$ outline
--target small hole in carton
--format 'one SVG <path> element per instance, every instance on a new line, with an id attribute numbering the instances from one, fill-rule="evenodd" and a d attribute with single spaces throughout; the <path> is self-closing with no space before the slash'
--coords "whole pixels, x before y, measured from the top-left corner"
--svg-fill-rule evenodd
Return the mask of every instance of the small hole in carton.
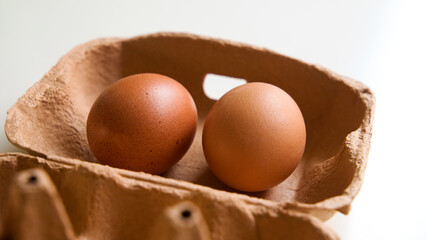
<path id="1" fill-rule="evenodd" d="M 209 98 L 214 100 L 218 100 L 223 95 L 230 90 L 236 87 L 244 84 L 248 82 L 244 79 L 215 74 L 209 73 L 205 75 L 205 76 L 203 84 L 203 88 L 205 95 Z"/>
<path id="2" fill-rule="evenodd" d="M 183 210 L 181 213 L 182 218 L 187 219 L 191 217 L 191 211 L 190 211 L 186 209 L 187 210 Z"/>
<path id="3" fill-rule="evenodd" d="M 32 184 L 38 183 L 37 182 L 37 177 L 34 175 L 32 175 L 28 178 L 27 183 Z"/>

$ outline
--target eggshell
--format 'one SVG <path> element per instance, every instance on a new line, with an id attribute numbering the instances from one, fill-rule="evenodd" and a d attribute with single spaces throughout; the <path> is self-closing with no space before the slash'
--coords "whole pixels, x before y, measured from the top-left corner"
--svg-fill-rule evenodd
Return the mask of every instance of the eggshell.
<path id="1" fill-rule="evenodd" d="M 284 90 L 270 84 L 255 82 L 237 87 L 229 91 L 216 102 L 206 119 L 203 132 L 203 149 L 208 165 L 217 177 L 231 187 L 244 191 L 261 191 L 266 190 L 280 183 L 290 176 L 300 161 L 304 151 L 306 136 L 304 120 L 298 105 Z"/>
<path id="2" fill-rule="evenodd" d="M 195 104 L 189 92 L 178 82 L 164 75 L 149 73 L 128 76 L 114 83 L 99 96 L 92 107 L 87 120 L 87 136 L 89 145 L 100 163 L 116 167 L 157 174 L 164 172 L 181 159 L 190 146 L 194 138 L 197 127 L 197 112 Z"/>
<path id="3" fill-rule="evenodd" d="M 198 111 L 199 122 L 194 142 L 184 157 L 160 178 L 139 173 L 150 182 L 160 182 L 164 180 L 171 182 L 193 184 L 226 191 L 226 196 L 234 196 L 236 191 L 219 181 L 209 169 L 204 158 L 201 139 L 204 120 L 215 102 L 206 96 L 203 89 L 203 82 L 206 75 L 212 73 L 244 79 L 248 82 L 266 82 L 282 88 L 294 98 L 303 114 L 306 126 L 307 140 L 303 157 L 297 168 L 287 180 L 267 191 L 243 194 L 250 199 L 265 199 L 262 204 L 273 203 L 280 209 L 291 209 L 309 213 L 324 220 L 329 218 L 337 211 L 348 214 L 352 201 L 360 190 L 368 160 L 375 105 L 375 98 L 372 92 L 366 85 L 335 73 L 320 66 L 307 63 L 264 48 L 191 34 L 173 33 L 158 33 L 129 38 L 109 38 L 99 39 L 77 46 L 69 52 L 38 82 L 25 93 L 8 112 L 5 128 L 7 138 L 17 146 L 39 156 L 58 156 L 77 163 L 82 161 L 97 162 L 87 142 L 86 133 L 86 121 L 91 106 L 102 91 L 122 77 L 143 72 L 155 72 L 169 76 L 181 83 L 193 95 Z M 165 192 L 165 203 L 179 198 L 171 191 Z M 239 203 L 243 211 L 253 211 L 251 207 Z M 93 163 L 87 166 L 108 168 L 109 167 Z M 93 179 L 85 185 L 95 184 L 99 180 Z M 270 226 L 271 222 L 266 220 L 265 226 Z M 110 199 L 116 199 L 114 194 Z"/>

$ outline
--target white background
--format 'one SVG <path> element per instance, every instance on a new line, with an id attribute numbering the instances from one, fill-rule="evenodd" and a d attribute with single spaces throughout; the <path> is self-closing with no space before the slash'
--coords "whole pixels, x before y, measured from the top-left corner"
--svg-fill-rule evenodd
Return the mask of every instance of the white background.
<path id="1" fill-rule="evenodd" d="M 4 124 L 7 111 L 20 96 L 58 61 L 60 57 L 78 44 L 101 37 L 128 37 L 162 31 L 186 32 L 238 41 L 269 48 L 280 53 L 324 66 L 336 72 L 363 82 L 373 90 L 377 99 L 372 146 L 365 180 L 361 191 L 354 201 L 351 213 L 347 216 L 338 214 L 327 223 L 344 239 L 427 239 L 426 149 L 427 121 L 426 95 L 427 67 L 427 1 L 338 1 L 263 1 L 205 1 L 92 1 L 0 0 L 0 123 Z M 7 142 L 2 126 L 0 133 L 0 152 L 19 151 Z"/>

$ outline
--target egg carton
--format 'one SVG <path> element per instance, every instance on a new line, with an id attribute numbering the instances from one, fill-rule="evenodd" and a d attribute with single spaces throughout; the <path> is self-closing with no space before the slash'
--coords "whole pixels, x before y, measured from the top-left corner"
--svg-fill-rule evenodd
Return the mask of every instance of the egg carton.
<path id="1" fill-rule="evenodd" d="M 282 236 L 291 239 L 337 239 L 336 234 L 322 223 L 338 212 L 346 214 L 350 211 L 351 202 L 360 190 L 366 166 L 370 143 L 375 100 L 371 91 L 364 84 L 336 74 L 322 67 L 306 63 L 265 49 L 239 43 L 182 33 L 158 33 L 131 38 L 109 38 L 95 40 L 76 47 L 68 53 L 8 111 L 5 129 L 9 141 L 33 155 L 5 154 L 1 156 L 2 175 L 6 180 L 2 181 L 1 192 L 7 195 L 13 173 L 24 169 L 37 167 L 42 168 L 48 173 L 61 196 L 75 236 L 79 238 L 131 238 L 148 237 L 148 230 L 155 227 L 154 218 L 181 201 L 189 200 L 199 208 L 212 239 L 271 239 Z M 204 120 L 215 101 L 206 96 L 203 87 L 205 76 L 210 73 L 244 79 L 248 82 L 266 82 L 284 89 L 297 103 L 304 117 L 307 133 L 306 149 L 299 165 L 292 175 L 282 183 L 268 191 L 253 193 L 239 192 L 224 185 L 210 171 L 204 158 L 201 139 Z M 173 78 L 186 87 L 195 100 L 199 117 L 197 132 L 193 143 L 183 159 L 167 172 L 158 176 L 113 168 L 98 164 L 86 141 L 86 120 L 90 109 L 97 96 L 113 82 L 125 76 L 143 72 L 159 73 Z M 7 201 L 2 201 L 0 205 L 3 209 Z"/>

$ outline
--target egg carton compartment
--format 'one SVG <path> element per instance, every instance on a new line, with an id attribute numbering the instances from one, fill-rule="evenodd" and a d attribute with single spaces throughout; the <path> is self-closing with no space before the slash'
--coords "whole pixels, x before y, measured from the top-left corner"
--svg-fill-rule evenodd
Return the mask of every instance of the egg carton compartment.
<path id="1" fill-rule="evenodd" d="M 215 194 L 222 190 L 221 194 L 210 199 L 217 202 L 223 198 L 242 198 L 281 210 L 305 212 L 322 220 L 327 220 L 337 211 L 347 214 L 353 199 L 360 189 L 365 171 L 370 144 L 375 99 L 370 89 L 361 83 L 336 74 L 319 66 L 306 63 L 265 49 L 239 43 L 188 34 L 174 33 L 158 33 L 131 38 L 113 38 L 99 39 L 77 46 L 63 57 L 43 78 L 28 90 L 8 112 L 5 128 L 8 139 L 15 145 L 49 161 L 58 157 L 76 165 L 84 164 L 100 171 L 112 172 L 112 168 L 98 164 L 86 141 L 86 122 L 89 111 L 97 96 L 111 84 L 121 78 L 132 74 L 148 72 L 166 75 L 176 80 L 186 87 L 194 99 L 198 110 L 198 127 L 193 144 L 181 161 L 161 176 L 155 176 L 140 172 L 129 174 L 137 183 L 141 178 L 152 183 L 172 182 L 164 201 L 172 203 L 181 191 L 174 186 L 190 183 L 197 189 L 202 187 Z M 224 185 L 210 171 L 204 159 L 201 139 L 204 120 L 215 101 L 207 97 L 203 89 L 204 77 L 210 73 L 244 79 L 248 82 L 266 82 L 282 88 L 296 101 L 304 117 L 307 134 L 306 148 L 302 160 L 293 174 L 281 184 L 267 191 L 254 193 L 239 192 Z M 236 205 L 237 211 L 245 211 L 245 205 Z M 115 179 L 115 175 L 103 174 L 105 179 Z M 113 195 L 101 200 L 111 204 Z M 83 174 L 90 174 L 86 168 L 77 168 Z M 164 191 L 153 187 L 152 192 Z M 93 177 L 89 181 L 98 182 L 97 178 Z M 112 180 L 108 180 L 112 184 L 117 184 Z M 64 196 L 64 201 L 71 196 Z"/>
<path id="2" fill-rule="evenodd" d="M 5 193 L 0 200 L 0 238 L 5 239 L 180 239 L 197 240 L 220 239 L 311 239 L 327 240 L 338 239 L 337 235 L 317 218 L 299 211 L 280 209 L 275 202 L 217 190 L 183 181 L 129 171 L 76 160 L 55 157 L 47 159 L 21 154 L 0 154 L 0 192 Z"/>

